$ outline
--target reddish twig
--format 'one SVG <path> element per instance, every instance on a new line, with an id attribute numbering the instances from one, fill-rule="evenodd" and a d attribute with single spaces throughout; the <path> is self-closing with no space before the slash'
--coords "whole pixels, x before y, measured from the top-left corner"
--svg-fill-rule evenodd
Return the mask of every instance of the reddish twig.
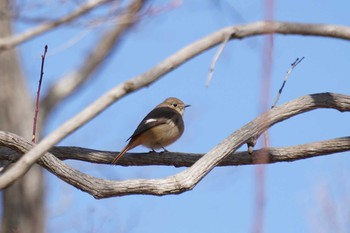
<path id="1" fill-rule="evenodd" d="M 145 13 L 147 15 L 151 15 L 149 16 L 156 15 L 162 13 L 167 12 L 181 6 L 182 4 L 182 0 L 173 0 L 171 1 L 170 1 L 166 4 L 162 6 L 156 7 L 152 6 L 147 9 Z"/>
<path id="2" fill-rule="evenodd" d="M 255 199 L 254 216 L 252 220 L 252 233 L 263 233 L 264 229 L 266 193 L 266 170 L 265 165 L 260 165 L 255 168 L 255 178 L 256 186 Z M 262 61 L 263 67 L 262 83 L 261 88 L 261 102 L 262 112 L 266 111 L 266 107 L 268 106 L 268 102 L 271 84 L 273 64 L 274 54 L 274 35 L 270 33 L 265 39 L 262 56 L 263 55 Z M 275 0 L 264 0 L 265 14 L 266 20 L 274 20 L 274 10 Z M 263 139 L 264 147 L 267 148 L 269 147 L 269 137 L 267 129 L 263 135 Z M 269 160 L 265 151 L 259 157 L 259 161 L 265 163 Z M 267 26 L 267 30 L 271 30 L 271 28 Z M 265 121 L 269 121 L 266 118 Z"/>
<path id="3" fill-rule="evenodd" d="M 33 124 L 32 138 L 32 142 L 35 143 L 36 137 L 36 132 L 37 118 L 39 110 L 39 100 L 41 87 L 43 75 L 44 75 L 44 66 L 45 58 L 48 48 L 48 47 L 46 44 L 45 47 L 44 54 L 40 56 L 42 57 L 41 68 L 40 76 L 38 88 L 36 99 L 36 104 L 34 117 Z"/>

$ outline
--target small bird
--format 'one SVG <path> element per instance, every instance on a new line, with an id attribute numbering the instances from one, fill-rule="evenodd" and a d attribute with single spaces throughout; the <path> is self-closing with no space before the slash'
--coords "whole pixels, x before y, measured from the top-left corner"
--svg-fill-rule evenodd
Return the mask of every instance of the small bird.
<path id="1" fill-rule="evenodd" d="M 180 100 L 174 97 L 169 97 L 162 102 L 158 105 L 143 119 L 134 132 L 131 136 L 127 139 L 128 143 L 124 148 L 116 157 L 111 163 L 114 164 L 129 150 L 137 146 L 142 145 L 149 148 L 153 151 L 161 148 L 167 151 L 164 147 L 169 145 L 175 142 L 183 133 L 184 129 L 184 125 L 183 116 L 185 108 L 191 106 L 185 104 Z"/>

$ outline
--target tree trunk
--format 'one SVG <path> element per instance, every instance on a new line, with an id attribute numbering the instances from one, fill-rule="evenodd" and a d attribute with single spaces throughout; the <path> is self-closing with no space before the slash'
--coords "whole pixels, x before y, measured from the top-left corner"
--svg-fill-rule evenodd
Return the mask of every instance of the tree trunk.
<path id="1" fill-rule="evenodd" d="M 34 166 L 24 177 L 5 190 L 2 195 L 2 202 L 3 212 L 1 228 L 2 233 L 16 232 L 27 233 L 39 233 L 44 232 L 44 186 L 42 169 L 38 166 Z M 0 51 L 0 69 L 1 73 L 0 78 L 0 129 L 15 133 L 24 137 L 30 139 L 33 115 L 34 111 L 32 99 L 28 92 L 21 70 L 20 62 L 15 49 Z M 0 37 L 6 37 L 12 35 L 11 22 L 9 0 L 0 0 L 0 11 L 6 13 L 1 16 L 0 23 Z"/>

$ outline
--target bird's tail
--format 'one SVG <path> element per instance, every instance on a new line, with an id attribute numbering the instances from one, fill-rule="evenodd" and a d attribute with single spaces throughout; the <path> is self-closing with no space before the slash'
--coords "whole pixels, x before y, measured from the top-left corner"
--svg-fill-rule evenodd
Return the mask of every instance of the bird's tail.
<path id="1" fill-rule="evenodd" d="M 128 143 L 127 147 L 126 145 L 123 150 L 113 159 L 112 164 L 116 164 L 119 159 L 130 149 L 131 149 L 131 147 Z"/>

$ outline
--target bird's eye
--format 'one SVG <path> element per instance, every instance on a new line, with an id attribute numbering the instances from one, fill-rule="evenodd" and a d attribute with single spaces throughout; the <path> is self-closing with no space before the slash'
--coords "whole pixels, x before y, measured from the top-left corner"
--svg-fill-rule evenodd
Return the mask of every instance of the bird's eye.
<path id="1" fill-rule="evenodd" d="M 175 107 L 177 107 L 178 104 L 176 103 L 171 104 Z"/>

